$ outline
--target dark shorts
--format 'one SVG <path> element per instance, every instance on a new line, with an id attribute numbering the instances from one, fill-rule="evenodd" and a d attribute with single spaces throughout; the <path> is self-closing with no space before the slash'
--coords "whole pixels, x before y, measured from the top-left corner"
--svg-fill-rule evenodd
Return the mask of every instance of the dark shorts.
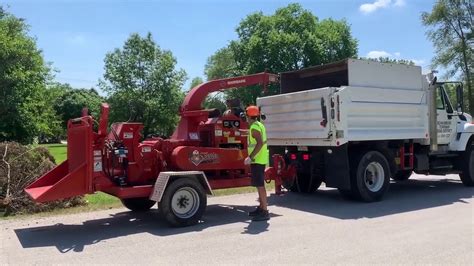
<path id="1" fill-rule="evenodd" d="M 251 164 L 251 185 L 255 187 L 260 187 L 264 186 L 264 174 L 266 166 L 261 164 Z"/>

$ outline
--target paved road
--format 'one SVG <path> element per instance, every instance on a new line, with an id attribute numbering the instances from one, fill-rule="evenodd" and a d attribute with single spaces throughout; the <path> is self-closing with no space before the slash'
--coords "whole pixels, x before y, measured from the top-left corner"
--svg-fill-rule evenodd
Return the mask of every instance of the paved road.
<path id="1" fill-rule="evenodd" d="M 250 194 L 211 198 L 203 222 L 196 226 L 185 228 L 168 228 L 157 216 L 156 212 L 136 215 L 121 209 L 30 220 L 10 220 L 0 222 L 0 264 L 88 264 L 92 263 L 113 264 L 304 264 L 415 264 L 473 265 L 474 221 L 473 189 L 463 187 L 456 175 L 440 178 L 416 176 L 413 180 L 391 185 L 391 189 L 384 201 L 370 204 L 345 201 L 338 194 L 336 190 L 324 188 L 312 195 L 289 194 L 285 196 L 272 196 L 270 200 L 273 217 L 269 222 L 251 223 L 245 212 L 251 209 L 247 206 L 254 204 L 257 196 Z"/>

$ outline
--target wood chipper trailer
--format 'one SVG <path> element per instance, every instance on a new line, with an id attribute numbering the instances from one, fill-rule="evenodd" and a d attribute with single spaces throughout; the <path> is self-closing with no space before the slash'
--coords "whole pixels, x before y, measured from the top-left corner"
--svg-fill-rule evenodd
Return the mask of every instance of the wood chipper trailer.
<path id="1" fill-rule="evenodd" d="M 177 128 L 170 139 L 150 138 L 141 141 L 143 124 L 124 122 L 112 124 L 107 132 L 109 106 L 102 103 L 98 131 L 94 131 L 95 119 L 83 112 L 82 117 L 68 121 L 67 140 L 67 160 L 62 163 L 27 187 L 25 191 L 37 202 L 46 202 L 101 191 L 120 198 L 125 207 L 133 211 L 147 211 L 158 201 L 159 210 L 168 223 L 174 226 L 185 226 L 197 223 L 205 210 L 207 201 L 206 194 L 213 194 L 211 190 L 246 186 L 250 186 L 249 167 L 244 165 L 244 160 L 247 156 L 247 135 L 248 125 L 244 117 L 233 114 L 223 115 L 217 110 L 203 110 L 201 106 L 206 97 L 210 93 L 227 89 L 262 84 L 265 90 L 267 85 L 278 81 L 278 75 L 266 73 L 211 81 L 197 86 L 190 91 L 180 108 L 180 120 Z M 268 171 L 267 180 L 274 179 L 280 192 L 281 175 L 292 175 L 291 170 Z"/>

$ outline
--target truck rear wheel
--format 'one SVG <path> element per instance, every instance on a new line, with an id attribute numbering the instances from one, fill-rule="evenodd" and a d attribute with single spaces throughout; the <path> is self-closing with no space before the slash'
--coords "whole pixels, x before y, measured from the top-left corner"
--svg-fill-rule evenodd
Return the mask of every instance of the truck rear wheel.
<path id="1" fill-rule="evenodd" d="M 171 225 L 177 227 L 190 226 L 198 223 L 204 213 L 207 203 L 207 196 L 201 184 L 197 180 L 190 178 L 179 178 L 168 185 L 159 204 L 159 211 L 162 217 Z"/>
<path id="2" fill-rule="evenodd" d="M 399 181 L 404 181 L 409 179 L 412 174 L 412 171 L 410 170 L 399 170 L 401 171 L 397 171 L 395 175 L 391 178 L 394 180 Z"/>
<path id="3" fill-rule="evenodd" d="M 357 199 L 368 202 L 380 201 L 389 187 L 390 172 L 388 163 L 384 155 L 377 151 L 368 151 L 355 161 L 353 166 L 351 166 L 351 196 Z"/>
<path id="4" fill-rule="evenodd" d="M 470 144 L 464 153 L 462 160 L 462 172 L 460 175 L 461 180 L 464 185 L 470 187 L 474 186 L 474 142 L 473 144 L 472 140 Z"/>
<path id="5" fill-rule="evenodd" d="M 121 199 L 122 204 L 131 211 L 138 212 L 148 211 L 150 208 L 154 206 L 156 202 L 148 199 L 149 198 L 129 198 L 127 199 Z"/>

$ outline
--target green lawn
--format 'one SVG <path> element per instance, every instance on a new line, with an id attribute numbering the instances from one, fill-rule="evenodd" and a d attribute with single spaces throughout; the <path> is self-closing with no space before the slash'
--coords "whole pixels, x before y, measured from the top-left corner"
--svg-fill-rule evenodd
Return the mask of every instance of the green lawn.
<path id="1" fill-rule="evenodd" d="M 67 159 L 67 153 L 66 144 L 46 144 L 42 146 L 44 146 L 46 147 L 55 159 L 57 165 L 61 163 Z"/>
<path id="2" fill-rule="evenodd" d="M 54 211 L 55 214 L 76 213 L 87 211 L 106 209 L 121 207 L 122 205 L 119 199 L 117 198 L 101 192 L 98 192 L 93 194 L 84 196 L 88 203 L 87 206 L 84 206 Z M 54 157 L 58 165 L 65 160 L 66 160 L 67 156 L 66 144 L 47 144 L 45 145 Z M 256 189 L 252 187 L 242 187 L 240 188 L 234 188 L 215 190 L 213 192 L 215 196 L 219 196 L 256 192 Z M 266 188 L 270 191 L 274 189 L 273 181 L 272 183 L 266 184 Z M 42 216 L 48 214 L 36 214 Z"/>

